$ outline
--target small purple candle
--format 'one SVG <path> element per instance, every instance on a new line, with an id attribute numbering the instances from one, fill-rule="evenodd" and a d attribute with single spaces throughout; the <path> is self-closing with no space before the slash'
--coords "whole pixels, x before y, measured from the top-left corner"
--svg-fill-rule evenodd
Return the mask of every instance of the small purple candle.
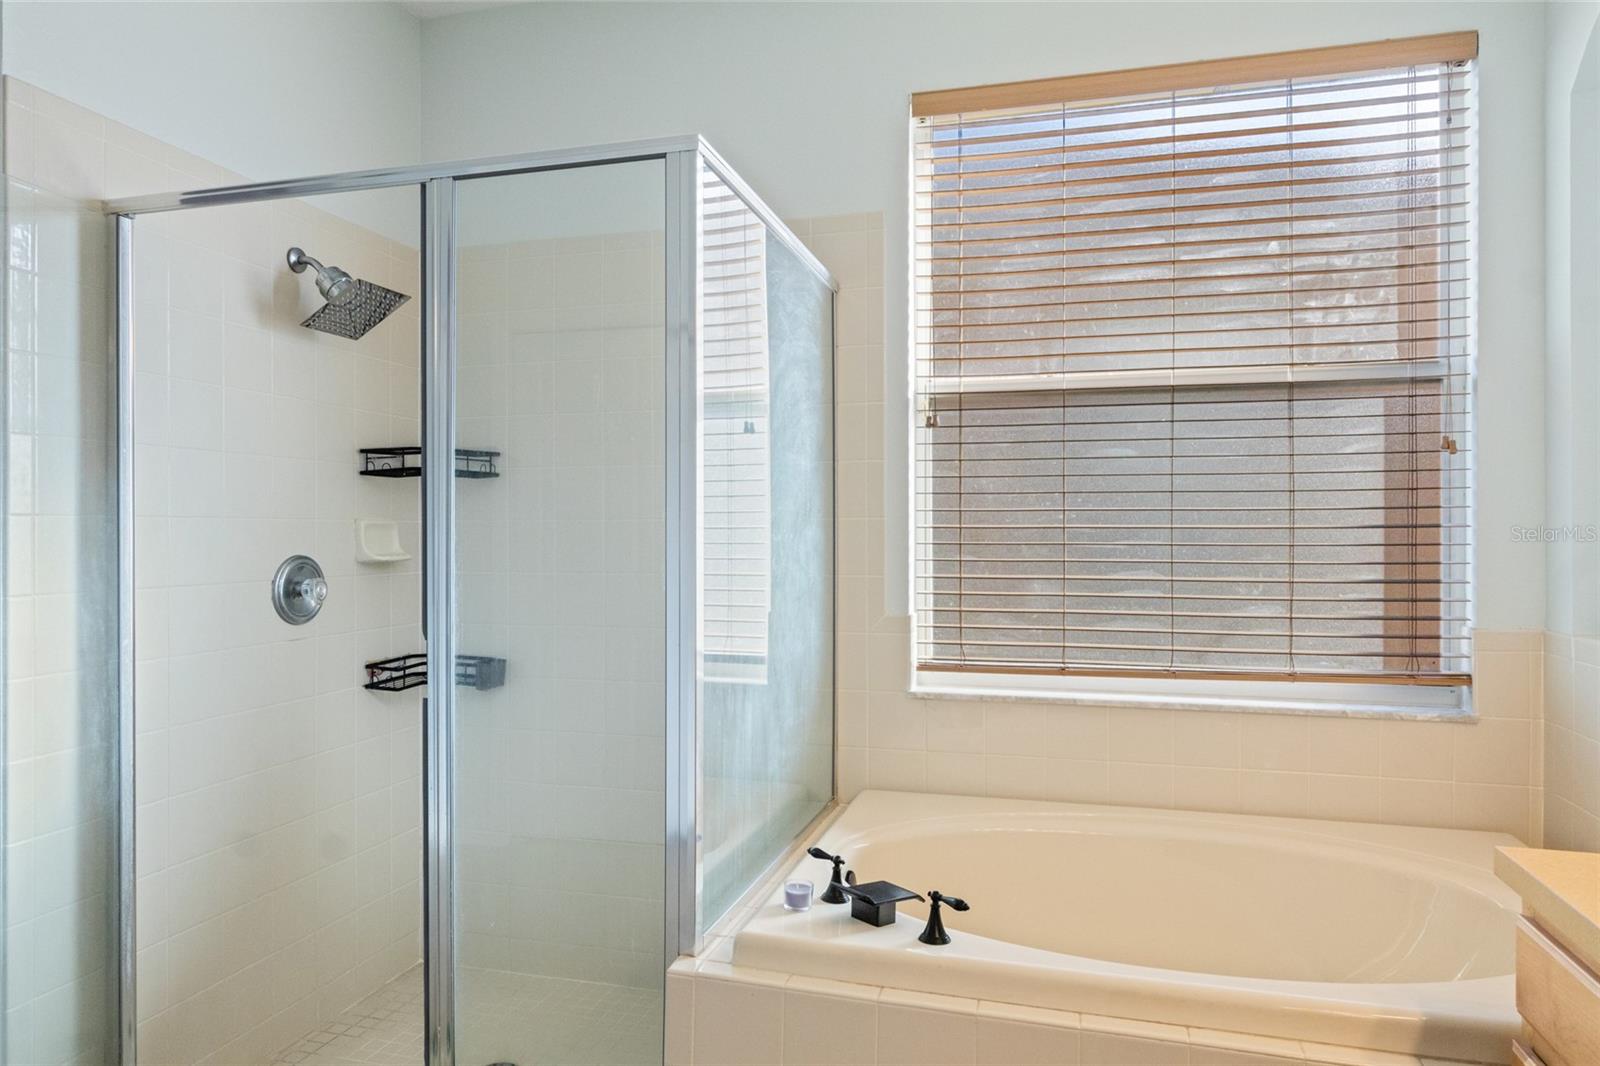
<path id="1" fill-rule="evenodd" d="M 814 887 L 812 882 L 807 880 L 792 880 L 786 882 L 784 886 L 784 906 L 787 911 L 807 911 L 811 908 L 812 898 Z"/>

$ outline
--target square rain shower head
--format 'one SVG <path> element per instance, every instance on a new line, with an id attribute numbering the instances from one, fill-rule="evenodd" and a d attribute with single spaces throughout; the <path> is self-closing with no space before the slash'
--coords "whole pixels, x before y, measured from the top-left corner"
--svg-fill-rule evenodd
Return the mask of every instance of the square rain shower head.
<path id="1" fill-rule="evenodd" d="M 326 304 L 301 323 L 305 327 L 353 340 L 359 339 L 400 306 L 409 300 L 409 296 L 370 282 L 358 279 L 354 296 L 343 305 Z"/>

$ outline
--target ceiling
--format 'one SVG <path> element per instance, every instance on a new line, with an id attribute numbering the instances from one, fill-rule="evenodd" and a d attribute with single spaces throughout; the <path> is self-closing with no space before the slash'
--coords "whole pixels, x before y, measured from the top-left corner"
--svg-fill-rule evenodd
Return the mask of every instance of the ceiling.
<path id="1" fill-rule="evenodd" d="M 522 0 L 397 0 L 398 5 L 419 19 L 429 19 L 511 5 Z"/>

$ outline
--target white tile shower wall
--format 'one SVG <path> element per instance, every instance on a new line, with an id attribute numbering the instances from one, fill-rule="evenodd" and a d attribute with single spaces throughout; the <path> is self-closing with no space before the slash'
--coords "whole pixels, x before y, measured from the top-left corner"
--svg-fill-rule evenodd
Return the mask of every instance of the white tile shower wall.
<path id="1" fill-rule="evenodd" d="M 135 342 L 138 713 L 140 1060 L 149 1063 L 259 1061 L 414 965 L 420 954 L 420 695 L 364 691 L 363 662 L 420 650 L 419 481 L 359 477 L 357 447 L 419 441 L 419 302 L 407 303 L 358 342 L 312 333 L 298 323 L 321 302 L 309 280 L 282 267 L 283 249 L 297 243 L 361 276 L 409 294 L 419 293 L 416 251 L 296 202 L 141 218 L 135 240 Z M 281 559 L 301 552 L 319 559 L 329 579 L 330 597 L 317 619 L 297 629 L 280 621 L 263 591 Z M 371 567 L 354 561 L 355 518 L 394 519 L 412 561 Z"/>
<path id="2" fill-rule="evenodd" d="M 1575 637 L 1546 633 L 1544 664 L 1545 714 L 1544 731 L 1544 845 L 1556 849 L 1600 851 L 1600 641 L 1592 637 Z"/>
<path id="3" fill-rule="evenodd" d="M 1477 633 L 1475 724 L 1027 703 L 908 696 L 909 617 L 885 603 L 883 574 L 890 528 L 885 524 L 884 450 L 909 447 L 908 441 L 886 439 L 885 403 L 908 403 L 908 374 L 884 365 L 884 331 L 882 289 L 887 254 L 881 215 L 868 214 L 795 222 L 795 228 L 840 281 L 837 309 L 837 727 L 839 792 L 846 800 L 865 787 L 1500 830 L 1537 844 L 1542 820 L 1540 633 Z"/>
<path id="4" fill-rule="evenodd" d="M 664 253 L 661 233 L 633 233 L 462 248 L 457 433 L 462 445 L 502 450 L 501 479 L 462 485 L 458 497 L 461 651 L 507 658 L 506 684 L 489 692 L 462 690 L 458 712 L 461 958 L 469 966 L 655 988 L 662 981 L 664 773 Z"/>
<path id="5" fill-rule="evenodd" d="M 419 946 L 419 697 L 363 693 L 362 661 L 419 647 L 417 568 L 356 572 L 352 527 L 356 515 L 396 517 L 416 552 L 417 482 L 376 482 L 356 476 L 356 445 L 417 438 L 417 319 L 415 303 L 355 345 L 298 329 L 315 296 L 308 281 L 282 269 L 283 248 L 301 242 L 358 274 L 416 294 L 416 253 L 302 205 L 284 204 L 145 218 L 138 223 L 135 264 L 138 695 L 139 1059 L 150 1063 L 257 1062 L 417 961 Z M 12 396 L 31 395 L 35 453 L 64 452 L 32 476 L 58 501 L 109 493 L 110 459 L 79 463 L 71 440 L 105 441 L 110 423 L 103 314 L 111 285 L 97 198 L 239 179 L 41 92 L 12 83 L 11 116 L 35 165 L 12 178 L 30 195 L 12 211 L 13 285 L 19 246 L 37 255 L 36 305 L 77 328 L 91 373 L 38 373 L 48 352 L 11 347 Z M 32 550 L 13 554 L 11 620 L 51 621 L 55 653 L 12 661 L 10 685 L 33 710 L 33 780 L 34 794 L 72 796 L 80 810 L 110 797 L 101 753 L 61 759 L 62 724 L 92 708 L 106 725 L 115 720 L 109 687 L 70 686 L 73 617 L 52 599 L 110 585 L 111 564 L 33 492 L 12 498 L 12 528 Z M 13 1037 L 12 1062 L 106 1061 L 87 1041 L 106 1004 L 79 996 L 77 1047 L 62 1047 L 62 1020 L 45 1016 L 67 965 L 103 967 L 112 961 L 109 914 L 101 910 L 55 930 L 76 948 L 47 954 L 33 945 L 36 997 Z M 333 590 L 323 616 L 300 631 L 282 626 L 261 592 L 280 558 L 299 550 L 320 558 Z M 79 881 L 103 893 L 111 872 L 98 851 L 92 866 L 79 851 Z M 109 603 L 84 599 L 75 618 L 109 617 Z M 107 825 L 76 843 L 103 849 Z M 31 563 L 31 584 L 16 583 L 24 559 Z M 76 211 L 76 231 L 59 225 L 65 210 Z"/>

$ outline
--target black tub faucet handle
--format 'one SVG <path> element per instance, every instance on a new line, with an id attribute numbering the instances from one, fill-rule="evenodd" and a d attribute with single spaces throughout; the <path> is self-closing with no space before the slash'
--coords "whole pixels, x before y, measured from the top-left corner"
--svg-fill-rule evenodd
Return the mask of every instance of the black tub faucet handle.
<path id="1" fill-rule="evenodd" d="M 846 860 L 842 855 L 831 854 L 816 846 L 812 846 L 807 849 L 807 854 L 811 857 L 831 862 L 833 866 L 830 882 L 827 888 L 819 897 L 821 902 L 833 904 L 843 904 L 847 898 L 842 888 L 848 875 L 844 874 L 843 867 Z"/>
<path id="2" fill-rule="evenodd" d="M 945 895 L 935 889 L 928 892 L 929 908 L 928 922 L 917 940 L 925 944 L 940 946 L 949 944 L 952 940 L 944 927 L 940 905 L 947 906 L 956 911 L 963 912 L 970 910 L 970 905 L 961 898 Z"/>

